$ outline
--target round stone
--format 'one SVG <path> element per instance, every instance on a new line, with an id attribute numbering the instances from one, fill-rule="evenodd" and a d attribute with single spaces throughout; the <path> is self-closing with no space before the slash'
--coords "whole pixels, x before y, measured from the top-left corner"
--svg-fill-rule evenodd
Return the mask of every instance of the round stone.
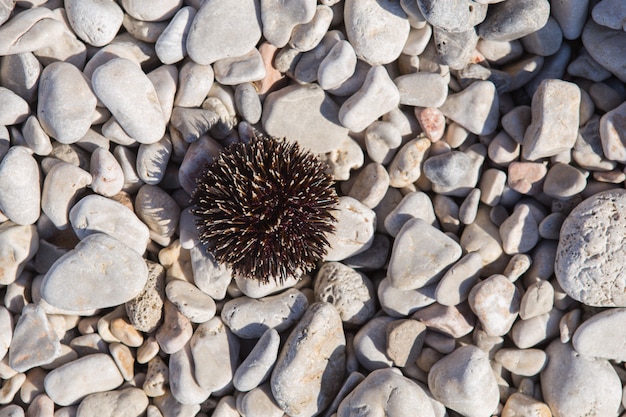
<path id="1" fill-rule="evenodd" d="M 586 305 L 602 307 L 626 307 L 626 273 L 623 260 L 626 255 L 626 249 L 623 244 L 623 235 L 626 228 L 626 219 L 620 215 L 626 210 L 626 189 L 613 189 L 593 195 L 574 208 L 564 222 L 561 231 L 555 263 L 555 273 L 559 283 L 565 292 L 574 299 Z"/>

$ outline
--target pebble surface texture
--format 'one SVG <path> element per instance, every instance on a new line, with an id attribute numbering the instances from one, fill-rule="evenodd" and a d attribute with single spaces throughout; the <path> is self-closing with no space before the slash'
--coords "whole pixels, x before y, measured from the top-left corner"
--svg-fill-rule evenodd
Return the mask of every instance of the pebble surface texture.
<path id="1" fill-rule="evenodd" d="M 523 417 L 623 417 L 626 404 L 626 248 L 626 8 L 623 0 L 107 0 L 0 1 L 0 417 L 354 417 Z M 284 280 L 240 276 L 200 243 L 191 198 L 202 171 L 230 144 L 249 141 L 258 132 L 296 142 L 323 162 L 339 198 L 331 213 L 336 221 L 325 256 Z M 242 178 L 256 186 L 265 186 L 258 178 Z M 245 205 L 240 194 L 229 203 Z"/>

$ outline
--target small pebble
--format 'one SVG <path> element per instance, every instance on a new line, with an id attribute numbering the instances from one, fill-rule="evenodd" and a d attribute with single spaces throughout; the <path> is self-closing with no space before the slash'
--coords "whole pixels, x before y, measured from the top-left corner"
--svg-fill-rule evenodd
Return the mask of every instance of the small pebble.
<path id="1" fill-rule="evenodd" d="M 275 329 L 280 332 L 289 328 L 301 318 L 308 306 L 307 297 L 297 289 L 290 289 L 277 295 L 256 299 L 245 297 L 239 297 L 224 303 L 221 314 L 222 319 L 232 332 L 239 337 L 247 339 L 259 338 L 269 329 Z"/>
<path id="2" fill-rule="evenodd" d="M 480 2 L 474 2 L 470 0 L 464 0 L 452 3 L 442 3 L 435 0 L 418 0 L 417 5 L 425 20 L 432 25 L 451 32 L 457 32 L 469 30 L 480 23 L 485 19 L 487 12 L 487 5 Z"/>
<path id="3" fill-rule="evenodd" d="M 100 417 L 127 416 L 138 415 L 144 412 L 150 403 L 145 393 L 141 389 L 130 387 L 121 390 L 90 394 L 81 401 L 77 411 L 77 415 L 87 417 Z"/>
<path id="4" fill-rule="evenodd" d="M 303 317 L 290 334 L 278 357 L 277 361 L 271 376 L 271 386 L 273 395 L 280 408 L 290 415 L 295 416 L 314 415 L 320 412 L 330 404 L 342 385 L 345 366 L 345 336 L 343 332 L 341 318 L 333 306 L 327 303 L 315 303 L 310 306 Z M 299 384 L 293 384 L 294 379 L 302 382 Z M 313 347 L 317 354 L 311 355 Z"/>
<path id="5" fill-rule="evenodd" d="M 415 218 L 408 221 L 404 224 L 398 234 L 394 243 L 388 269 L 388 275 L 391 284 L 398 289 L 405 290 L 419 288 L 437 281 L 441 277 L 441 273 L 461 256 L 461 248 L 457 243 L 442 232 L 419 218 Z M 408 257 L 405 253 L 411 253 L 416 255 Z"/>
<path id="6" fill-rule="evenodd" d="M 448 94 L 448 86 L 445 78 L 435 73 L 419 72 L 415 73 L 403 75 L 394 79 L 396 85 L 400 94 L 400 104 L 419 107 L 428 107 L 439 108 L 445 101 Z"/>
<path id="7" fill-rule="evenodd" d="M 435 302 L 435 285 L 426 286 L 418 289 L 405 291 L 397 289 L 390 284 L 388 278 L 384 278 L 380 283 L 378 289 L 378 296 L 382 309 L 389 315 L 393 317 L 404 317 L 409 315 L 423 307 L 427 306 Z"/>
<path id="8" fill-rule="evenodd" d="M 155 44 L 155 52 L 160 61 L 165 64 L 173 64 L 182 60 L 187 54 L 187 37 L 196 14 L 196 9 L 190 6 L 186 6 L 179 9 L 159 36 Z"/>
<path id="9" fill-rule="evenodd" d="M 122 384 L 124 380 L 115 363 L 109 355 L 102 353 L 97 353 L 76 359 L 49 372 L 44 381 L 46 393 L 58 406 L 65 406 L 75 404 L 90 394 L 113 390 Z"/>
<path id="10" fill-rule="evenodd" d="M 332 22 L 334 15 L 333 9 L 327 5 L 321 4 L 316 7 L 315 15 L 309 22 L 298 25 L 293 30 L 288 44 L 297 51 L 304 52 L 311 50 L 317 46 L 327 31 Z"/>
<path id="11" fill-rule="evenodd" d="M 484 331 L 491 336 L 503 336 L 508 333 L 517 317 L 520 306 L 521 295 L 515 285 L 508 280 L 504 275 L 493 275 L 475 285 L 469 293 L 468 300 L 470 306 L 480 322 Z"/>
<path id="12" fill-rule="evenodd" d="M 355 72 L 357 62 L 357 58 L 354 50 L 349 42 L 343 40 L 334 44 L 324 59 L 320 62 L 317 76 L 318 84 L 325 90 L 329 90 L 339 86 L 350 78 Z"/>
<path id="13" fill-rule="evenodd" d="M 401 135 L 397 128 L 391 123 L 380 121 L 374 121 L 365 131 L 365 143 L 368 155 L 372 161 L 382 164 L 386 164 L 390 162 L 395 153 L 395 149 L 401 145 L 402 141 Z"/>
<path id="14" fill-rule="evenodd" d="M 40 173 L 36 161 L 27 148 L 19 146 L 12 146 L 0 162 L 0 211 L 13 222 L 20 225 L 34 224 L 40 216 L 41 193 L 40 188 Z"/>
<path id="15" fill-rule="evenodd" d="M 17 372 L 23 372 L 41 365 L 50 363 L 61 354 L 61 348 L 59 338 L 53 329 L 43 309 L 35 304 L 28 304 L 24 308 L 20 317 L 15 326 L 9 349 L 9 364 L 11 368 Z"/>
<path id="16" fill-rule="evenodd" d="M 524 320 L 517 321 L 513 326 L 511 331 L 510 336 L 516 346 L 521 349 L 532 348 L 540 343 L 553 338 L 559 334 L 559 322 L 563 316 L 563 312 L 554 307 L 550 312 Z"/>
<path id="17" fill-rule="evenodd" d="M 474 328 L 475 318 L 467 304 L 460 304 L 457 306 L 445 306 L 435 303 L 431 305 L 415 312 L 411 317 L 424 323 L 429 329 L 434 330 L 454 338 L 460 338 L 470 333 Z"/>
<path id="18" fill-rule="evenodd" d="M 390 367 L 393 365 L 393 360 L 387 354 L 387 329 L 389 325 L 395 321 L 392 317 L 381 315 L 371 320 L 361 327 L 354 337 L 353 345 L 354 347 L 354 352 L 359 364 L 368 371 Z"/>
<path id="19" fill-rule="evenodd" d="M 428 195 L 422 192 L 413 192 L 405 195 L 392 211 L 385 217 L 384 222 L 385 231 L 395 238 L 406 222 L 414 218 L 419 218 L 423 220 L 427 223 L 433 226 L 437 227 L 437 221 L 432 203 Z"/>
<path id="20" fill-rule="evenodd" d="M 623 144 L 621 135 L 623 122 L 623 115 L 626 114 L 626 103 L 624 103 L 614 109 L 606 113 L 601 117 L 599 126 L 600 138 L 605 157 L 610 160 L 624 163 L 626 160 L 626 146 Z"/>
<path id="21" fill-rule="evenodd" d="M 373 208 L 377 206 L 383 198 L 389 186 L 389 176 L 384 166 L 380 164 L 370 163 L 364 167 L 356 178 L 352 186 L 348 195 L 358 200 L 364 205 L 369 208 Z"/>
<path id="22" fill-rule="evenodd" d="M 244 415 L 248 417 L 281 417 L 284 415 L 283 411 L 276 403 L 272 395 L 270 384 L 265 384 L 255 388 L 246 393 L 242 394 L 237 400 L 237 409 Z"/>
<path id="23" fill-rule="evenodd" d="M 502 242 L 504 252 L 510 255 L 521 253 L 525 253 L 531 250 L 536 245 L 539 240 L 538 225 L 529 207 L 525 205 L 518 205 L 511 215 L 501 224 L 499 231 Z"/>
<path id="24" fill-rule="evenodd" d="M 464 256 L 448 269 L 437 285 L 435 293 L 435 296 L 438 303 L 445 306 L 452 306 L 457 305 L 466 300 L 471 290 L 478 281 L 483 264 L 481 256 L 475 252 L 471 252 Z"/>
<path id="25" fill-rule="evenodd" d="M 189 343 L 185 343 L 179 350 L 170 353 L 168 373 L 169 386 L 172 395 L 177 403 L 188 405 L 200 404 L 209 398 L 211 391 L 200 386 L 195 376 L 195 364 Z M 230 375 L 221 372 L 218 379 L 222 380 L 230 378 Z"/>
<path id="26" fill-rule="evenodd" d="M 626 69 L 621 64 L 616 54 L 626 38 L 626 32 L 622 30 L 614 30 L 598 24 L 591 19 L 588 19 L 584 27 L 582 34 L 582 42 L 585 47 L 594 60 L 600 64 L 604 68 L 612 73 L 622 81 L 626 80 Z M 597 45 L 602 45 L 602 48 L 598 48 Z"/>
<path id="27" fill-rule="evenodd" d="M 512 417 L 528 415 L 532 415 L 540 417 L 547 417 L 552 416 L 551 410 L 546 404 L 539 401 L 532 397 L 519 392 L 517 392 L 509 396 L 502 410 L 502 417 Z"/>
<path id="28" fill-rule="evenodd" d="M 314 18 L 316 11 L 316 2 L 311 0 L 300 0 L 287 4 L 280 1 L 273 0 L 271 1 L 263 2 L 261 6 L 261 15 L 263 31 L 263 35 L 269 42 L 278 47 L 282 47 L 287 44 L 291 36 L 293 30 L 297 25 L 310 22 Z M 224 38 L 225 41 L 230 39 Z"/>
<path id="29" fill-rule="evenodd" d="M 473 417 L 488 417 L 496 410 L 500 396 L 495 376 L 492 372 L 488 357 L 483 351 L 472 345 L 468 345 L 457 349 L 433 365 L 428 375 L 428 386 L 433 396 L 447 407 L 463 415 Z"/>
<path id="30" fill-rule="evenodd" d="M 619 341 L 622 328 L 619 324 L 626 313 L 626 309 L 622 308 L 614 308 L 609 310 L 601 311 L 586 320 L 576 329 L 572 339 L 572 345 L 577 352 L 583 355 L 593 357 L 611 359 L 617 361 L 623 361 L 624 355 L 622 350 L 623 346 Z M 610 338 L 604 337 L 608 334 L 612 334 Z"/>
<path id="31" fill-rule="evenodd" d="M 499 41 L 511 41 L 535 32 L 540 29 L 547 23 L 550 12 L 550 3 L 546 0 L 514 0 L 516 1 L 491 6 L 487 17 L 478 28 L 478 33 L 480 37 L 488 40 Z"/>
<path id="32" fill-rule="evenodd" d="M 333 214 L 337 220 L 334 234 L 327 236 L 329 243 L 329 249 L 323 260 L 328 261 L 340 261 L 346 258 L 362 252 L 370 247 L 373 242 L 375 223 L 375 213 L 355 199 L 347 196 L 341 196 Z"/>
<path id="33" fill-rule="evenodd" d="M 416 107 L 414 110 L 415 115 L 422 130 L 424 135 L 432 142 L 438 142 L 443 136 L 445 128 L 445 118 L 443 114 L 439 109 L 430 107 L 431 108 L 422 108 Z"/>
<path id="34" fill-rule="evenodd" d="M 397 320 L 392 322 L 387 325 L 386 332 L 387 340 L 386 344 L 387 348 L 386 353 L 396 366 L 400 367 L 404 367 L 409 364 L 415 362 L 422 348 L 426 334 L 426 326 L 417 320 L 407 319 L 405 320 Z"/>
<path id="35" fill-rule="evenodd" d="M 259 339 L 251 351 L 238 367 L 233 378 L 233 384 L 238 391 L 247 392 L 260 385 L 269 378 L 271 372 L 276 361 L 279 349 L 280 339 L 279 333 L 274 329 L 267 329 Z"/>
<path id="36" fill-rule="evenodd" d="M 498 123 L 499 109 L 499 100 L 495 86 L 491 81 L 477 81 L 459 93 L 449 95 L 443 105 L 439 108 L 445 116 L 451 119 L 471 132 L 478 135 L 487 135 L 495 131 Z"/>
<path id="37" fill-rule="evenodd" d="M 193 334 L 193 330 L 191 322 L 178 310 L 174 304 L 166 300 L 164 303 L 163 318 L 163 324 L 157 330 L 155 337 L 162 351 L 168 354 L 172 354 L 181 350 L 191 338 Z"/>
<path id="38" fill-rule="evenodd" d="M 530 195 L 535 195 L 542 190 L 547 170 L 546 166 L 542 163 L 532 162 L 512 162 L 508 167 L 507 184 L 510 188 L 519 193 Z"/>
<path id="39" fill-rule="evenodd" d="M 180 280 L 171 280 L 164 289 L 168 299 L 178 308 L 178 310 L 192 322 L 197 323 L 202 323 L 212 318 L 216 312 L 216 306 L 214 300 L 209 296 L 190 283 Z"/>

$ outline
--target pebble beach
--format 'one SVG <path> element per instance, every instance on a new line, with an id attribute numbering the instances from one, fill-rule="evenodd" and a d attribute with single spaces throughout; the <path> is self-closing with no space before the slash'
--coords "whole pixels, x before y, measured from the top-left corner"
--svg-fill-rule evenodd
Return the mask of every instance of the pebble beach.
<path id="1" fill-rule="evenodd" d="M 0 0 L 0 417 L 493 417 L 626 417 L 626 4 L 625 0 Z M 258 133 L 294 142 L 319 158 L 334 181 L 338 197 L 327 252 L 313 270 L 283 279 L 238 276 L 200 243 L 191 197 L 205 168 L 231 144 L 251 141 Z"/>

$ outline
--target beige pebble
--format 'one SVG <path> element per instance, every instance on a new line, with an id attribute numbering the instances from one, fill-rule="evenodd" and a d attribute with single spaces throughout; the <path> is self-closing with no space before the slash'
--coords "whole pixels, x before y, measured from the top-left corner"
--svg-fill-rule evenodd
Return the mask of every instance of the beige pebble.
<path id="1" fill-rule="evenodd" d="M 164 321 L 157 331 L 155 336 L 162 350 L 166 353 L 171 354 L 178 351 L 191 339 L 193 332 L 191 323 L 187 317 L 180 313 L 174 304 L 166 300 L 164 304 Z"/>
<path id="2" fill-rule="evenodd" d="M 394 321 L 388 324 L 386 329 L 387 341 L 387 346 L 386 353 L 393 361 L 396 366 L 403 367 L 410 363 L 414 363 L 418 356 L 422 348 L 426 334 L 426 326 L 422 323 L 416 320 L 407 319 Z"/>
<path id="3" fill-rule="evenodd" d="M 169 372 L 168 367 L 165 363 L 159 356 L 156 356 L 148 362 L 148 369 L 143 387 L 144 392 L 150 397 L 157 397 L 165 394 L 165 387 L 169 381 Z"/>
<path id="4" fill-rule="evenodd" d="M 137 350 L 137 362 L 141 364 L 147 363 L 154 357 L 158 354 L 160 347 L 155 337 L 154 336 L 150 336 L 145 339 L 143 343 Z"/>
<path id="5" fill-rule="evenodd" d="M 135 377 L 134 373 L 134 369 L 135 361 L 133 354 L 130 349 L 127 345 L 120 343 L 114 342 L 109 345 L 109 351 L 113 359 L 118 367 L 121 374 L 126 381 L 131 381 Z"/>
<path id="6" fill-rule="evenodd" d="M 507 400 L 502 410 L 501 417 L 522 417 L 526 416 L 541 417 L 552 417 L 552 414 L 548 405 L 522 393 L 512 393 Z"/>
<path id="7" fill-rule="evenodd" d="M 125 318 L 119 317 L 111 321 L 110 328 L 111 333 L 123 343 L 130 347 L 137 347 L 141 346 L 143 342 L 143 338 L 142 334 L 131 325 Z"/>

